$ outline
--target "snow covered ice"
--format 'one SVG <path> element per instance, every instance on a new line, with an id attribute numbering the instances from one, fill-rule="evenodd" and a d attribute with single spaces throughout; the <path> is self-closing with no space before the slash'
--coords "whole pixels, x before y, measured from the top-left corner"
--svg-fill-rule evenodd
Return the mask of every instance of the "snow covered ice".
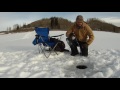
<path id="1" fill-rule="evenodd" d="M 89 46 L 89 56 L 87 57 L 80 56 L 78 55 L 74 57 L 69 55 L 71 54 L 70 53 L 64 52 L 58 52 L 58 55 L 52 53 L 50 57 L 47 60 L 43 54 L 39 54 L 37 48 L 38 50 L 38 47 L 33 45 L 32 42 L 35 37 L 35 32 L 33 31 L 31 32 L 20 33 L 10 34 L 0 35 L 0 78 L 120 78 L 120 51 L 120 34 L 118 33 L 106 32 L 94 31 L 95 39 L 93 43 Z M 65 34 L 67 32 L 65 31 L 50 31 L 50 36 L 55 35 L 61 34 Z M 85 65 L 89 68 L 85 69 L 77 69 L 76 66 L 78 65 Z M 66 36 L 64 35 L 61 39 L 65 42 L 66 46 L 66 49 L 70 49 L 66 41 Z"/>

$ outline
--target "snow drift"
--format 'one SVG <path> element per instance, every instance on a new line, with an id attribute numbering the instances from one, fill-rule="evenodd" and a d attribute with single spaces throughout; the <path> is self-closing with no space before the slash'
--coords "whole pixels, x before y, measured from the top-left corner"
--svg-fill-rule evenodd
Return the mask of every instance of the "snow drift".
<path id="1" fill-rule="evenodd" d="M 10 34 L 0 35 L 0 78 L 120 78 L 120 66 L 119 68 L 120 62 L 120 41 L 119 43 L 120 38 L 120 34 L 117 33 L 107 32 L 94 31 L 95 36 L 95 40 L 94 41 L 89 47 L 89 56 L 87 57 L 80 56 L 78 55 L 74 57 L 69 55 L 71 54 L 70 53 L 64 52 L 63 53 L 59 52 L 59 56 L 53 53 L 52 54 L 48 59 L 44 57 L 44 55 L 38 53 L 37 46 L 32 45 L 32 42 L 35 37 L 35 32 L 28 32 L 22 33 Z M 67 32 L 63 31 L 50 31 L 50 36 L 54 35 L 63 34 Z M 76 66 L 79 65 L 85 65 L 89 68 L 83 70 L 81 69 L 77 69 Z M 66 36 L 64 35 L 62 38 L 66 45 L 66 49 L 70 49 L 65 40 L 66 40 Z"/>

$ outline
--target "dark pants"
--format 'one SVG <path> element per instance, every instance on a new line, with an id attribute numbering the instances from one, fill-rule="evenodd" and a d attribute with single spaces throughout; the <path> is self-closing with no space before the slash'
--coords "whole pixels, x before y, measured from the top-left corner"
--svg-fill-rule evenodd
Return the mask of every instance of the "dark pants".
<path id="1" fill-rule="evenodd" d="M 84 56 L 88 56 L 88 46 L 86 42 L 82 42 L 78 41 L 75 39 L 76 40 L 71 40 L 67 38 L 67 40 L 66 38 L 67 42 L 71 49 L 71 53 L 74 54 L 78 53 L 77 45 L 78 46 L 79 46 L 81 51 L 81 55 Z"/>

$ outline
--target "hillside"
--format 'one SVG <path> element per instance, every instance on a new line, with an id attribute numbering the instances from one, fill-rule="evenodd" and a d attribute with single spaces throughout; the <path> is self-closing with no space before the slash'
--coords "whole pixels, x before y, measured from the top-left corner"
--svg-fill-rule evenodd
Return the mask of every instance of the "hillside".
<path id="1" fill-rule="evenodd" d="M 106 23 L 106 22 L 96 18 L 91 18 L 87 20 L 87 22 L 93 30 L 102 31 L 116 32 L 118 33 L 119 32 L 120 34 L 120 27 L 118 27 L 112 24 L 108 23 Z"/>
<path id="2" fill-rule="evenodd" d="M 31 23 L 27 25 L 25 23 L 22 27 L 18 27 L 20 26 L 18 25 L 17 24 L 15 29 L 10 31 L 11 32 L 22 32 L 33 31 L 34 29 L 34 27 L 49 27 L 51 31 L 52 30 L 68 30 L 73 24 L 74 23 L 66 19 L 59 17 L 52 17 L 50 18 L 43 18 L 43 19 L 32 22 Z M 90 25 L 90 26 L 93 30 L 102 31 L 116 32 L 119 33 L 120 31 L 120 27 L 118 27 L 112 24 L 108 23 L 105 22 L 99 19 L 93 18 L 91 18 L 87 20 L 86 23 Z"/>
<path id="3" fill-rule="evenodd" d="M 72 26 L 73 24 L 74 23 L 66 19 L 64 19 L 60 17 L 52 17 L 50 18 L 43 18 L 43 19 L 32 22 L 31 23 L 27 25 L 23 25 L 23 26 L 19 28 L 19 26 L 16 26 L 16 29 L 15 29 L 10 32 L 22 32 L 33 31 L 34 29 L 34 27 L 49 27 L 51 31 L 52 30 L 57 30 L 55 29 L 60 30 L 66 30 Z M 52 18 L 55 18 L 56 20 L 52 22 Z"/>
<path id="4" fill-rule="evenodd" d="M 70 21 L 66 19 L 61 18 L 59 17 L 51 17 L 51 18 L 46 18 L 33 22 L 27 26 L 36 27 L 49 27 L 51 29 L 59 29 L 65 30 L 69 28 L 69 27 L 73 25 L 74 24 Z M 54 18 L 56 19 L 55 22 L 53 21 L 54 26 L 57 26 L 58 24 L 58 27 L 54 27 L 52 28 L 52 18 L 55 19 Z"/>

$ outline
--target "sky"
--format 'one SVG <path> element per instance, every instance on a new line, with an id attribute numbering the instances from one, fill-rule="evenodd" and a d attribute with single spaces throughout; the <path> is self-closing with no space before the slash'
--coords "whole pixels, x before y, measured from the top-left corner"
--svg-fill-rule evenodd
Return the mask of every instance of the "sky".
<path id="1" fill-rule="evenodd" d="M 73 22 L 75 21 L 77 15 L 81 15 L 83 16 L 85 21 L 90 18 L 98 18 L 105 21 L 106 22 L 107 22 L 120 27 L 120 12 L 0 12 L 0 31 L 6 31 L 7 29 L 7 27 L 9 27 L 13 28 L 13 25 L 17 24 L 22 25 L 25 23 L 28 24 L 37 20 L 44 18 L 49 18 L 54 16 L 59 17 L 61 17 L 69 20 Z"/>

